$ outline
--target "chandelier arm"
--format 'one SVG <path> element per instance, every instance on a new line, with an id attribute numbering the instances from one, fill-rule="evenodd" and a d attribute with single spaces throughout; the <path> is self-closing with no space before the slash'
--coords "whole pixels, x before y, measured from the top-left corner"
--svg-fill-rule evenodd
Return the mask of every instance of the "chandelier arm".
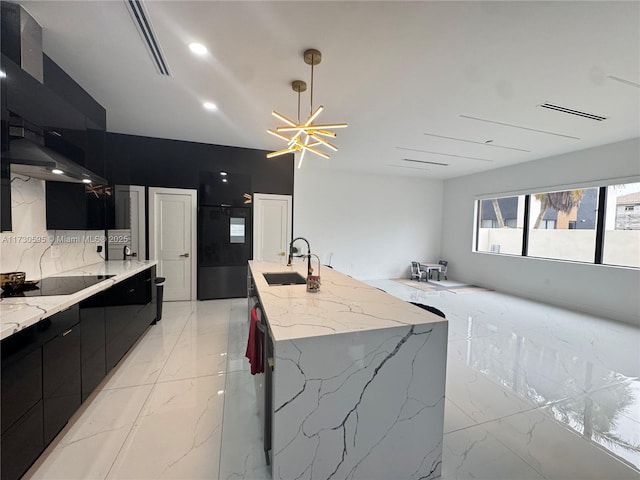
<path id="1" fill-rule="evenodd" d="M 296 123 L 292 121 L 283 115 L 279 113 L 274 110 L 272 113 L 273 116 L 290 125 L 291 126 L 296 126 Z"/>
<path id="2" fill-rule="evenodd" d="M 286 135 L 282 135 L 279 133 L 270 129 L 267 129 L 267 132 L 279 138 L 288 142 L 290 141 L 290 138 L 285 136 Z"/>
<path id="3" fill-rule="evenodd" d="M 344 128 L 348 127 L 348 123 L 338 123 L 334 124 L 324 124 L 314 125 L 311 127 L 315 130 L 322 130 L 338 128 Z"/>
<path id="4" fill-rule="evenodd" d="M 317 130 L 315 126 L 314 129 L 314 134 L 317 135 L 321 135 L 323 136 L 335 138 L 337 133 L 329 131 L 325 130 Z"/>
<path id="5" fill-rule="evenodd" d="M 269 153 L 265 156 L 268 158 L 271 158 L 279 156 L 288 153 L 292 153 L 295 151 L 299 150 L 299 148 L 293 148 L 295 149 L 287 148 L 281 150 Z"/>
<path id="6" fill-rule="evenodd" d="M 309 118 L 305 123 L 304 125 L 306 126 L 310 126 L 315 119 L 315 117 L 316 119 L 323 110 L 324 108 L 322 105 L 318 107 L 315 112 L 313 112 Z"/>
<path id="7" fill-rule="evenodd" d="M 299 147 L 303 149 L 308 150 L 313 153 L 326 159 L 328 159 L 329 155 L 315 148 L 302 144 L 298 144 Z"/>
<path id="8" fill-rule="evenodd" d="M 313 132 L 310 136 L 318 142 L 322 144 L 335 151 L 338 151 L 338 148 L 336 146 L 325 140 L 320 137 L 316 136 Z"/>

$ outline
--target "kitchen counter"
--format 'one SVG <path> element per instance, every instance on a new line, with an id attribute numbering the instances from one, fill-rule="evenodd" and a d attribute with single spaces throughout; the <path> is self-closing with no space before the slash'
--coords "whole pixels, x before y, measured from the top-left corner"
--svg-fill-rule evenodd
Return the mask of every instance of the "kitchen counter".
<path id="1" fill-rule="evenodd" d="M 261 273 L 293 271 L 306 275 L 306 264 L 299 261 L 291 268 L 275 263 L 249 261 L 249 266 L 257 294 L 267 321 L 274 348 L 274 362 L 272 392 L 272 475 L 274 479 L 307 478 L 392 479 L 437 478 L 441 473 L 448 321 L 329 268 L 322 268 L 320 292 L 306 292 L 306 285 L 269 286 Z"/>
<path id="2" fill-rule="evenodd" d="M 114 276 L 70 295 L 19 297 L 11 297 L 0 299 L 0 339 L 3 339 L 73 305 L 126 279 L 157 264 L 156 261 L 116 261 L 102 262 L 55 274 L 55 276 L 104 275 L 114 275 Z"/>
<path id="3" fill-rule="evenodd" d="M 306 285 L 285 285 L 269 286 L 261 273 L 296 271 L 306 278 L 306 264 L 299 260 L 291 267 L 270 262 L 249 262 L 260 301 L 268 318 L 274 341 L 289 340 L 326 335 L 350 333 L 405 326 L 447 322 L 440 317 L 420 309 L 386 293 L 327 267 L 321 267 L 321 289 L 314 293 L 306 293 Z"/>

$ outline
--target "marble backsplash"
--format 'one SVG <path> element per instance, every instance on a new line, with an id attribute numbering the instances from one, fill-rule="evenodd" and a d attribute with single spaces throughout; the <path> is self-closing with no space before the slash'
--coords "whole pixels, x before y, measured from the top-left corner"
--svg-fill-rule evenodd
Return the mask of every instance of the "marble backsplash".
<path id="1" fill-rule="evenodd" d="M 46 230 L 45 181 L 21 175 L 11 175 L 12 231 L 0 233 L 0 272 L 25 271 L 29 280 L 35 280 L 61 272 L 104 261 L 104 231 L 80 231 Z M 97 252 L 97 246 L 102 246 L 102 253 Z"/>

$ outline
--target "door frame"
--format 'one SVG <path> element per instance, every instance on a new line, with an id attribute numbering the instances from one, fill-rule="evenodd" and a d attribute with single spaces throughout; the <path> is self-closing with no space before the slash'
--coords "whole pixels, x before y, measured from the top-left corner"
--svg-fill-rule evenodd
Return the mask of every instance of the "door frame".
<path id="1" fill-rule="evenodd" d="M 134 192 L 138 198 L 138 208 L 135 212 L 133 208 L 131 210 L 131 224 L 132 244 L 131 246 L 132 250 L 137 251 L 138 259 L 143 260 L 147 258 L 146 253 L 146 241 L 145 208 L 146 198 L 144 186 L 136 186 L 132 185 L 130 188 L 130 192 Z M 136 230 L 138 243 L 133 245 L 134 230 Z"/>
<path id="2" fill-rule="evenodd" d="M 156 243 L 157 237 L 155 217 L 156 211 L 156 194 L 172 194 L 189 195 L 191 198 L 191 253 L 189 258 L 191 271 L 191 289 L 190 296 L 191 300 L 196 300 L 197 290 L 197 190 L 193 189 L 167 188 L 165 187 L 149 187 L 148 191 L 149 221 L 149 260 L 156 260 Z"/>
<path id="3" fill-rule="evenodd" d="M 293 195 L 254 193 L 253 198 L 253 259 L 257 259 L 261 246 L 259 240 L 260 238 L 258 234 L 262 231 L 259 221 L 259 210 L 262 206 L 262 201 L 271 200 L 282 200 L 287 201 L 287 217 L 289 221 L 287 224 L 287 231 L 286 235 L 287 241 L 287 245 L 285 245 L 285 255 L 287 255 L 287 247 L 292 238 L 293 224 Z"/>

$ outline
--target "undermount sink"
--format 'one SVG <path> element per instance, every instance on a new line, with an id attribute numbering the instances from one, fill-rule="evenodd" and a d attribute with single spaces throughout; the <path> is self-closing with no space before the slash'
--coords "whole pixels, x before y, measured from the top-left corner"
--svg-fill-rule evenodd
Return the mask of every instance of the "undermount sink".
<path id="1" fill-rule="evenodd" d="M 286 285 L 295 285 L 306 284 L 306 280 L 303 276 L 296 272 L 276 272 L 272 273 L 262 273 L 269 286 Z"/>

